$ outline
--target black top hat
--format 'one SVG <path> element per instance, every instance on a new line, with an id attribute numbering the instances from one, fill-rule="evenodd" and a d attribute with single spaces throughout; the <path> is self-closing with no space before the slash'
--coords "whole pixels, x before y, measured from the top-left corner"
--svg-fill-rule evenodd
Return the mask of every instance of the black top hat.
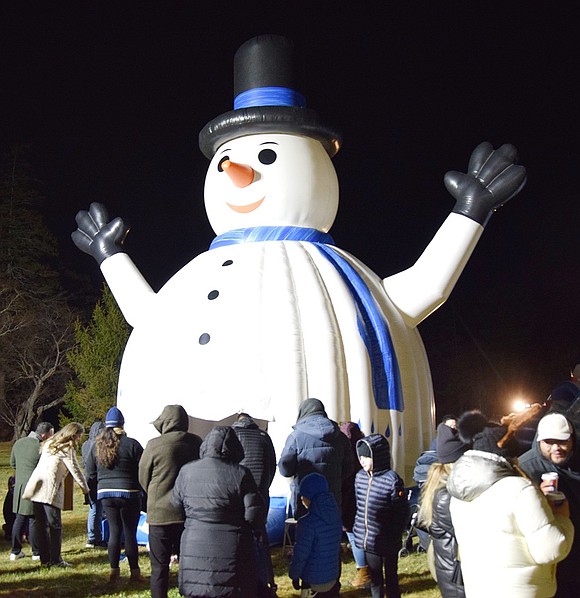
<path id="1" fill-rule="evenodd" d="M 226 141 L 249 134 L 268 133 L 295 133 L 319 140 L 332 158 L 338 151 L 342 140 L 337 130 L 319 120 L 316 112 L 306 107 L 305 99 L 294 87 L 293 56 L 293 44 L 286 38 L 276 35 L 263 35 L 248 40 L 237 51 L 234 58 L 234 110 L 224 113 L 206 124 L 199 134 L 199 146 L 204 155 L 211 159 L 217 149 Z"/>

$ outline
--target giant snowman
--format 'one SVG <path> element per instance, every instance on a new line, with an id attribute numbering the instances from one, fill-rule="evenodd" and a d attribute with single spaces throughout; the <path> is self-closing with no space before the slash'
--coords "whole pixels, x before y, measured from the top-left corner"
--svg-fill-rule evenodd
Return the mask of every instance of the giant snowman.
<path id="1" fill-rule="evenodd" d="M 166 404 L 182 404 L 191 417 L 190 429 L 204 433 L 217 422 L 228 423 L 240 411 L 266 423 L 279 455 L 303 400 L 313 396 L 323 401 L 330 419 L 357 421 L 365 433 L 380 432 L 390 438 L 395 468 L 410 482 L 413 463 L 433 434 L 434 404 L 429 364 L 416 326 L 446 300 L 479 239 L 492 212 L 516 194 L 525 182 L 525 169 L 515 165 L 516 149 L 506 144 L 496 150 L 484 142 L 472 154 L 468 173 L 448 172 L 444 182 L 457 203 L 417 262 L 403 272 L 383 279 L 333 241 L 329 233 L 338 209 L 338 181 L 331 159 L 342 143 L 339 134 L 307 107 L 293 80 L 292 44 L 283 37 L 267 35 L 252 39 L 241 46 L 234 57 L 234 109 L 210 121 L 199 134 L 200 149 L 211 160 L 205 182 L 205 206 L 210 223 L 217 236 L 209 248 L 174 275 L 157 294 L 153 291 L 122 247 L 128 228 L 120 218 L 109 220 L 105 207 L 98 203 L 77 215 L 78 230 L 72 234 L 75 244 L 96 259 L 128 323 L 133 327 L 121 364 L 117 402 L 125 416 L 127 432 L 144 443 L 157 434 L 151 423 Z"/>

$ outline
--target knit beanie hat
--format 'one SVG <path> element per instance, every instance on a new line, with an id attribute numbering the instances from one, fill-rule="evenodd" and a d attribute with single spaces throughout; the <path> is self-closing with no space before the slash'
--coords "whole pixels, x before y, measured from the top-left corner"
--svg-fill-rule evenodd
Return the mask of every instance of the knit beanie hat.
<path id="1" fill-rule="evenodd" d="M 459 438 L 463 443 L 468 444 L 472 443 L 475 435 L 483 430 L 489 422 L 487 418 L 480 410 L 471 410 L 462 414 L 457 421 L 457 430 Z"/>
<path id="2" fill-rule="evenodd" d="M 369 445 L 365 440 L 362 439 L 356 442 L 356 452 L 358 457 L 372 457 L 372 453 L 371 449 Z"/>
<path id="3" fill-rule="evenodd" d="M 489 422 L 485 428 L 474 436 L 472 448 L 476 450 L 492 453 L 507 458 L 516 457 L 519 453 L 519 444 L 515 436 L 506 442 L 502 448 L 498 447 L 498 442 L 506 436 L 507 432 L 507 427 L 494 424 Z"/>
<path id="4" fill-rule="evenodd" d="M 299 492 L 300 496 L 304 496 L 306 498 L 311 500 L 315 496 L 320 493 L 329 491 L 328 483 L 325 477 L 318 473 L 311 473 L 304 477 L 300 483 Z"/>
<path id="5" fill-rule="evenodd" d="M 105 427 L 110 428 L 118 427 L 122 427 L 125 422 L 124 417 L 121 411 L 114 405 L 107 413 L 105 419 Z"/>
<path id="6" fill-rule="evenodd" d="M 445 424 L 440 424 L 437 431 L 436 453 L 438 462 L 443 464 L 454 463 L 461 455 L 471 447 L 467 444 L 462 442 L 456 430 Z"/>

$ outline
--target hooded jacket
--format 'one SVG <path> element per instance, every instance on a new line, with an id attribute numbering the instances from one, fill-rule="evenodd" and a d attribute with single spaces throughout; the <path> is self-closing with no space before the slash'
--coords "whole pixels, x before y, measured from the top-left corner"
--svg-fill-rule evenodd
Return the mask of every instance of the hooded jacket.
<path id="1" fill-rule="evenodd" d="M 319 473 L 327 479 L 330 491 L 334 496 L 340 510 L 342 499 L 342 483 L 353 472 L 353 459 L 349 442 L 336 423 L 328 418 L 321 402 L 316 399 L 306 399 L 300 406 L 297 422 L 293 427 L 293 432 L 288 436 L 278 464 L 280 474 L 285 477 L 294 477 L 292 484 L 292 504 L 295 516 L 304 515 L 304 510 L 299 500 L 298 491 L 301 480 L 310 473 Z"/>
<path id="2" fill-rule="evenodd" d="M 180 405 L 166 405 L 161 414 L 152 424 L 161 435 L 152 439 L 148 442 L 139 462 L 139 481 L 142 487 L 147 494 L 147 522 L 151 525 L 166 525 L 181 523 L 186 519 L 182 509 L 174 506 L 171 502 L 173 486 L 181 468 L 184 464 L 199 458 L 199 449 L 202 441 L 199 436 L 187 432 L 189 419 L 185 409 Z"/>
<path id="3" fill-rule="evenodd" d="M 533 482 L 540 484 L 542 473 L 555 472 L 559 474 L 558 490 L 562 491 L 568 499 L 570 510 L 570 518 L 576 529 L 580 529 L 580 455 L 577 451 L 576 436 L 572 425 L 572 436 L 574 452 L 570 460 L 565 464 L 561 466 L 556 465 L 542 455 L 539 447 L 539 443 L 535 438 L 532 444 L 532 448 L 519 457 L 519 466 L 530 478 Z M 578 565 L 580 561 L 580 533 L 575 535 L 571 551 L 564 561 L 558 564 L 556 575 L 560 589 L 565 583 L 567 587 L 572 586 L 578 588 Z"/>
<path id="4" fill-rule="evenodd" d="M 569 553 L 574 534 L 574 528 L 569 518 L 553 514 L 541 492 L 527 479 L 519 474 L 503 456 L 478 450 L 468 450 L 455 464 L 447 483 L 447 488 L 451 496 L 450 511 L 459 548 L 466 595 L 470 598 L 489 597 L 547 598 L 553 596 L 556 590 L 555 576 L 556 564 Z"/>
<path id="5" fill-rule="evenodd" d="M 311 500 L 307 513 L 298 520 L 292 560 L 289 569 L 289 577 L 294 580 L 301 579 L 310 584 L 325 584 L 340 579 L 340 542 L 342 535 L 342 524 L 340 514 L 334 497 L 328 490 L 328 485 L 324 477 L 314 474 L 305 478 L 305 482 L 314 477 L 319 477 L 321 481 L 316 489 L 309 492 L 300 490 L 302 494 Z"/>
<path id="6" fill-rule="evenodd" d="M 362 469 L 356 474 L 355 485 L 357 508 L 353 531 L 357 547 L 374 554 L 385 556 L 400 549 L 402 544 L 402 534 L 409 521 L 409 504 L 402 479 L 390 466 L 390 447 L 386 438 L 380 434 L 372 434 L 357 442 L 357 455 L 370 455 L 373 461 L 372 470 L 368 472 Z"/>
<path id="7" fill-rule="evenodd" d="M 218 598 L 231 596 L 253 598 L 256 594 L 256 582 L 255 551 L 253 530 L 261 530 L 265 523 L 265 507 L 251 472 L 245 467 L 239 464 L 243 457 L 243 449 L 233 429 L 227 426 L 217 426 L 210 431 L 200 447 L 200 459 L 185 464 L 176 479 L 172 500 L 174 505 L 185 510 L 185 528 L 181 538 L 179 577 L 179 588 L 182 595 L 189 596 Z"/>

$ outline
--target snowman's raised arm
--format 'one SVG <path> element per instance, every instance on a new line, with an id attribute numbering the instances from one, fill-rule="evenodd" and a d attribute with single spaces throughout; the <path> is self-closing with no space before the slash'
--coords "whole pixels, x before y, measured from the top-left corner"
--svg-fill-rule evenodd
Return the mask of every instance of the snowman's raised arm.
<path id="1" fill-rule="evenodd" d="M 92 203 L 88 211 L 78 211 L 76 218 L 78 228 L 70 236 L 77 247 L 94 258 L 100 266 L 104 276 L 123 314 L 130 325 L 135 326 L 147 303 L 147 299 L 155 294 L 124 250 L 123 244 L 130 227 L 119 217 L 109 221 L 108 211 L 102 203 Z"/>
<path id="2" fill-rule="evenodd" d="M 454 208 L 416 263 L 410 268 L 383 280 L 384 287 L 392 300 L 410 326 L 416 326 L 446 301 L 455 285 L 493 212 L 517 194 L 526 183 L 526 169 L 514 164 L 518 153 L 513 146 L 505 144 L 495 151 L 489 143 L 483 142 L 471 154 L 468 173 L 448 172 L 445 176 L 446 187 L 457 201 Z"/>

